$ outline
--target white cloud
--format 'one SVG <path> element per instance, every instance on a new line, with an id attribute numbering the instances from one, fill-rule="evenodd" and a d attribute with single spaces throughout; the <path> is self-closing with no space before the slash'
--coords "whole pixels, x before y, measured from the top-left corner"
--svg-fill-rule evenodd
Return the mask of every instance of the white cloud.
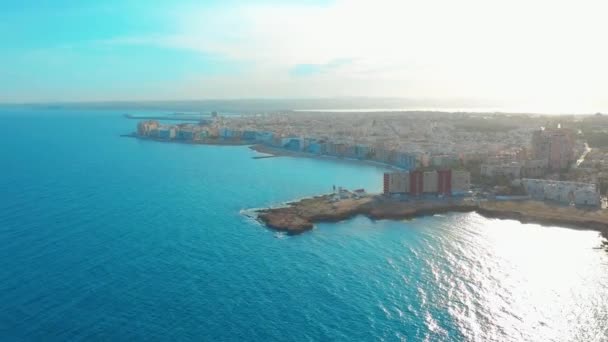
<path id="1" fill-rule="evenodd" d="M 255 92 L 271 97 L 276 92 L 289 93 L 293 96 L 320 96 L 349 95 L 451 97 L 480 97 L 538 102 L 549 101 L 565 106 L 583 102 L 590 105 L 606 98 L 601 89 L 608 79 L 608 44 L 604 43 L 606 30 L 603 17 L 608 8 L 602 1 L 581 1 L 521 0 L 503 1 L 481 0 L 446 1 L 379 0 L 375 1 L 340 0 L 327 6 L 301 6 L 297 5 L 221 7 L 190 10 L 171 14 L 175 32 L 154 36 L 121 38 L 122 43 L 155 44 L 172 48 L 188 49 L 219 55 L 232 60 L 255 62 L 256 69 L 241 79 L 217 81 L 238 89 L 238 84 L 259 86 Z M 290 79 L 289 70 L 299 64 L 326 64 L 338 59 L 348 59 L 354 62 L 304 80 Z"/>

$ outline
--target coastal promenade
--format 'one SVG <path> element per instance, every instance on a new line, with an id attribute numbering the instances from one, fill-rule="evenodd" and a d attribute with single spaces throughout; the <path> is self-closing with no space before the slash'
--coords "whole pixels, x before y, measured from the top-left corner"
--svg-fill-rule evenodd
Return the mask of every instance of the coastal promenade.
<path id="1" fill-rule="evenodd" d="M 488 218 L 513 219 L 525 223 L 535 223 L 550 226 L 559 226 L 587 230 L 595 230 L 601 232 L 603 236 L 608 239 L 608 213 L 602 210 L 577 208 L 570 206 L 561 206 L 539 201 L 499 201 L 489 200 L 477 201 L 469 198 L 421 199 L 412 199 L 405 201 L 396 200 L 380 195 L 375 195 L 358 198 L 336 199 L 335 194 L 328 194 L 289 203 L 283 207 L 257 210 L 257 218 L 269 228 L 291 234 L 298 234 L 312 229 L 315 223 L 324 222 L 335 222 L 345 220 L 358 215 L 363 215 L 375 220 L 384 219 L 393 219 L 398 220 L 450 212 L 476 212 Z"/>
<path id="2" fill-rule="evenodd" d="M 282 148 L 270 146 L 258 143 L 256 144 L 250 144 L 250 149 L 259 153 L 265 154 L 269 157 L 290 157 L 307 158 L 331 160 L 339 160 L 339 161 L 356 163 L 380 167 L 393 170 L 403 170 L 400 167 L 386 163 L 365 159 L 350 158 L 346 157 L 328 155 L 324 155 L 301 151 L 293 151 Z"/>
<path id="3" fill-rule="evenodd" d="M 252 157 L 255 159 L 262 159 L 278 157 L 298 157 L 333 160 L 338 160 L 342 161 L 383 167 L 389 169 L 399 170 L 402 169 L 396 166 L 371 160 L 350 158 L 316 154 L 299 151 L 292 151 L 281 148 L 269 146 L 255 142 L 239 140 L 230 140 L 214 138 L 206 138 L 198 140 L 161 139 L 163 138 L 147 136 L 142 136 L 135 133 L 121 134 L 122 137 L 134 138 L 159 142 L 176 143 L 203 145 L 248 146 L 252 150 L 264 155 Z"/>

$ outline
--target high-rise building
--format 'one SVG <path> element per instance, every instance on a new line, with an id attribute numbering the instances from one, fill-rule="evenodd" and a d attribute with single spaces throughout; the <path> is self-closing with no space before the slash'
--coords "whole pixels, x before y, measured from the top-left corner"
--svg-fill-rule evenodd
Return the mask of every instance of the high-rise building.
<path id="1" fill-rule="evenodd" d="M 448 169 L 446 170 L 439 170 L 438 173 L 438 193 L 442 195 L 450 195 L 452 191 L 452 170 Z"/>
<path id="2" fill-rule="evenodd" d="M 555 129 L 544 129 L 533 133 L 532 142 L 532 159 L 547 159 L 549 162 L 549 169 L 553 171 L 557 171 L 568 167 L 569 164 L 574 161 L 574 140 L 572 130 L 560 128 Z"/>
<path id="3" fill-rule="evenodd" d="M 456 171 L 449 169 L 435 171 L 428 171 L 424 172 L 420 170 L 410 171 L 401 171 L 389 173 L 384 173 L 383 180 L 383 191 L 385 195 L 390 195 L 397 194 L 414 196 L 427 195 L 439 195 L 443 196 L 460 195 L 464 195 L 469 191 L 470 185 L 470 173 L 467 171 Z"/>

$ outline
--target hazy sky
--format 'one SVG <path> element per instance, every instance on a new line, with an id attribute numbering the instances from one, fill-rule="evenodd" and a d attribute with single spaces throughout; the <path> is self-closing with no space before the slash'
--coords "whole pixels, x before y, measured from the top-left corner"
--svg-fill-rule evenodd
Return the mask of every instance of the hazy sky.
<path id="1" fill-rule="evenodd" d="M 569 108 L 608 108 L 608 25 L 605 18 L 608 8 L 602 1 L 517 0 L 501 1 L 481 0 L 439 1 L 380 0 L 372 1 L 158 1 L 2 0 L 0 4 L 0 101 L 232 98 L 245 97 L 296 97 L 369 96 L 442 98 L 483 98 L 521 104 Z"/>

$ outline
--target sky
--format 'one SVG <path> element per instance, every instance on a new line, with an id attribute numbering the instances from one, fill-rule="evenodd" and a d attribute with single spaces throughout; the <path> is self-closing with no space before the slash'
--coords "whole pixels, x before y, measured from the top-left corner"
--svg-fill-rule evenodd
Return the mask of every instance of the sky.
<path id="1" fill-rule="evenodd" d="M 1 0 L 0 8 L 0 102 L 74 101 L 254 98 L 293 98 L 354 96 L 444 99 L 483 99 L 505 104 L 571 110 L 608 110 L 608 48 L 605 17 L 608 7 L 602 1 L 510 0 L 414 1 L 410 0 L 220 1 L 107 0 L 103 1 L 65 0 Z"/>

